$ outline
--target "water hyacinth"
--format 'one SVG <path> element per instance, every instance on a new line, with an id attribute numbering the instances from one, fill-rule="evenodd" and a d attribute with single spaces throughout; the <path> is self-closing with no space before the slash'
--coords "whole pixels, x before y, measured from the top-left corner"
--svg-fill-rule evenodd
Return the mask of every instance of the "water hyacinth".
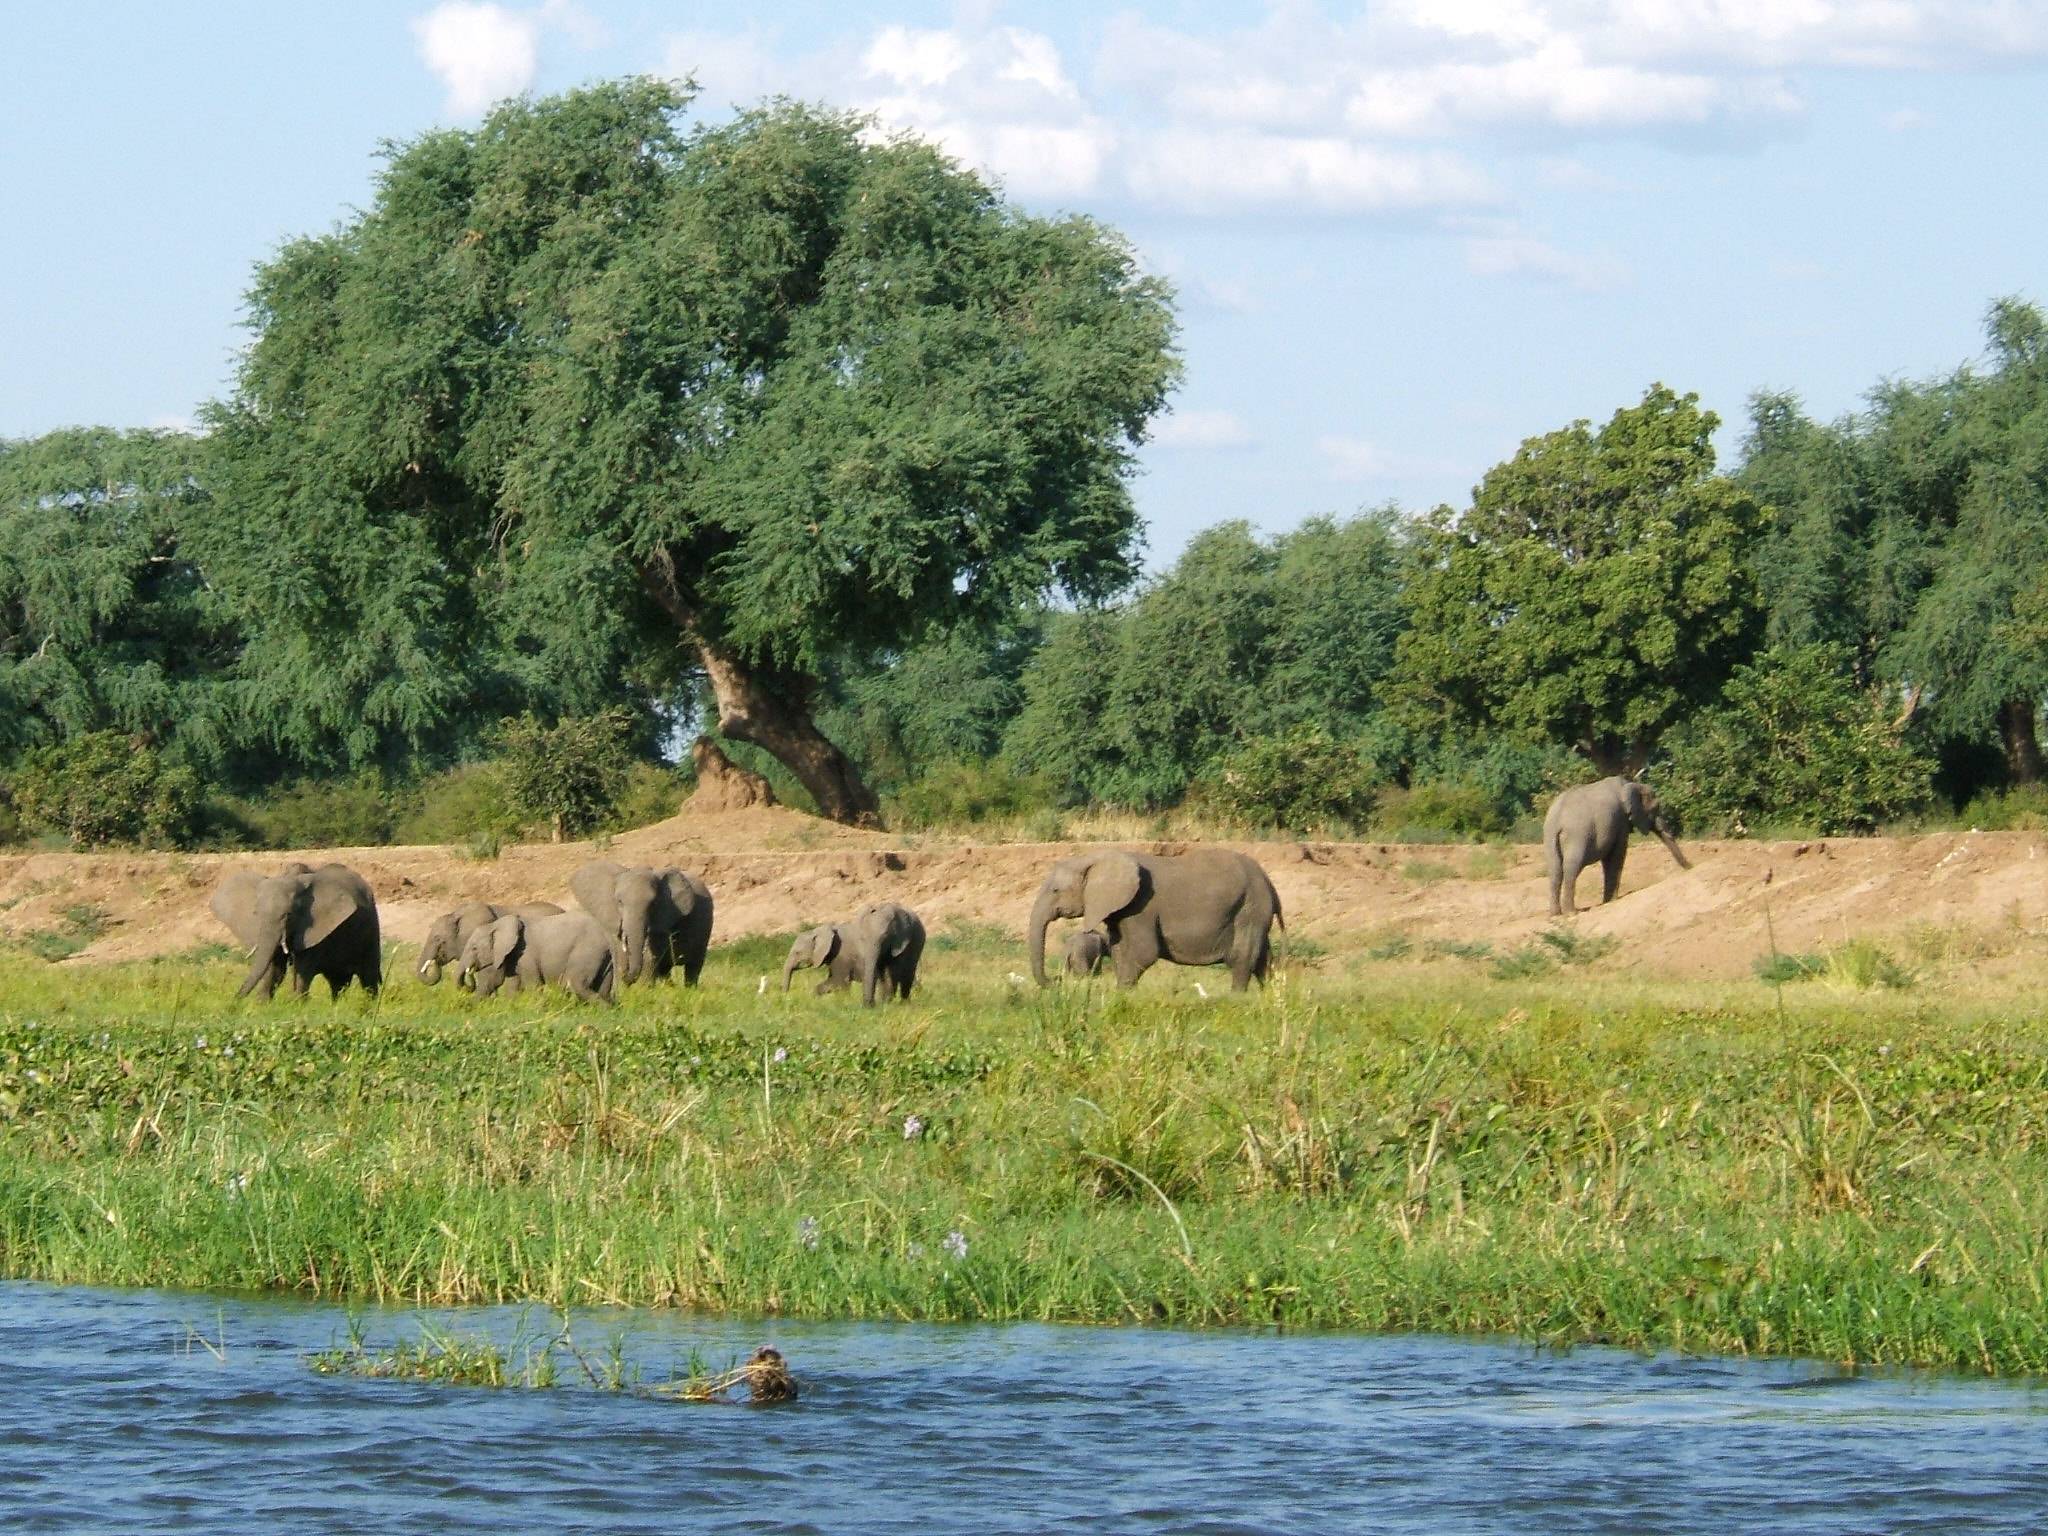
<path id="1" fill-rule="evenodd" d="M 807 1250 L 815 1251 L 820 1243 L 820 1223 L 816 1217 L 806 1216 L 798 1223 L 797 1230 L 798 1241 Z"/>
<path id="2" fill-rule="evenodd" d="M 903 1138 L 907 1141 L 916 1139 L 922 1134 L 925 1124 L 921 1117 L 913 1113 L 905 1118 L 902 1129 Z"/>
<path id="3" fill-rule="evenodd" d="M 955 1261 L 963 1261 L 967 1256 L 969 1247 L 967 1239 L 961 1231 L 953 1230 L 948 1233 L 941 1246 Z"/>

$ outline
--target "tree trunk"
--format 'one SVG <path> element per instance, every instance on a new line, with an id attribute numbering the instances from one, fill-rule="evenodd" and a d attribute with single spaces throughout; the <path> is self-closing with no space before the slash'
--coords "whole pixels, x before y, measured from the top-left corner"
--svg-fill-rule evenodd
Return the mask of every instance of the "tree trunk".
<path id="1" fill-rule="evenodd" d="M 2000 708 L 1998 720 L 2009 780 L 2013 785 L 2031 785 L 2040 783 L 2044 775 L 2043 761 L 2036 731 L 2036 701 L 2030 698 L 2007 700 Z"/>
<path id="2" fill-rule="evenodd" d="M 802 674 L 752 663 L 711 635 L 666 572 L 644 568 L 642 577 L 651 595 L 671 617 L 697 651 L 717 703 L 719 733 L 726 738 L 759 746 L 787 766 L 811 795 L 823 816 L 853 826 L 880 827 L 879 802 L 845 754 L 816 728 L 807 711 L 813 680 Z"/>

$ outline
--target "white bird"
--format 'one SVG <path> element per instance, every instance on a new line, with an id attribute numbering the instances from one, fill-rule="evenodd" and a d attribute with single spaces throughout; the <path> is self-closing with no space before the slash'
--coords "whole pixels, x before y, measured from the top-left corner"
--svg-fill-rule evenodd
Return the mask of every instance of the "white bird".
<path id="1" fill-rule="evenodd" d="M 1200 997 L 1206 1000 L 1208 996 L 1205 987 L 1199 982 L 1195 982 L 1194 988 Z"/>
<path id="2" fill-rule="evenodd" d="M 764 973 L 758 977 L 757 996 L 764 995 L 768 985 L 768 976 Z"/>

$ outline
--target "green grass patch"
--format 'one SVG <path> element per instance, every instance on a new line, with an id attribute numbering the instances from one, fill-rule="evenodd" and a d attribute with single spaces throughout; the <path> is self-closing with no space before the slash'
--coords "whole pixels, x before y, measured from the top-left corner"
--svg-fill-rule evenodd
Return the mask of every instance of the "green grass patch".
<path id="1" fill-rule="evenodd" d="M 1139 1322 L 1446 1331 L 2016 1372 L 2048 1371 L 2048 1019 L 2006 998 L 1969 1006 L 1887 987 L 1646 984 L 1583 970 L 1555 943 L 1531 941 L 1547 968 L 1497 979 L 1482 967 L 1290 972 L 1249 997 L 1194 994 L 1188 973 L 1164 967 L 1136 990 L 1016 986 L 1020 946 L 970 934 L 951 955 L 935 952 L 913 1003 L 879 1008 L 756 987 L 781 939 L 719 948 L 699 989 L 632 987 L 615 1011 L 576 1006 L 556 993 L 487 999 L 395 978 L 380 1000 L 236 1002 L 234 957 L 54 970 L 18 953 L 0 957 L 0 1273 L 65 1282 L 276 1290 L 349 1302 L 651 1305 L 818 1317 Z M 580 1364 L 445 1333 L 334 1360 L 334 1368 L 429 1380 L 585 1381 Z"/>

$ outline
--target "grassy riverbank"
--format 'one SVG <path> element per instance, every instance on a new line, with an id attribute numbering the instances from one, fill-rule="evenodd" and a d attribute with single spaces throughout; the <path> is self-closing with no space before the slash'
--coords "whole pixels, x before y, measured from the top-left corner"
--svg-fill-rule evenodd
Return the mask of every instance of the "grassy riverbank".
<path id="1" fill-rule="evenodd" d="M 78 969 L 0 956 L 0 1272 L 60 1281 L 293 1290 L 324 1297 L 677 1305 L 837 1316 L 1223 1323 L 1462 1331 L 2018 1371 L 2048 1370 L 2048 1020 L 2035 1011 L 1931 989 L 1860 992 L 1804 982 L 1775 995 L 1757 983 L 1656 988 L 1579 969 L 1510 979 L 1454 958 L 1298 973 L 1263 1000 L 1195 995 L 1213 973 L 1158 972 L 1135 997 L 1014 985 L 1015 948 L 973 935 L 936 944 L 917 1003 L 864 1015 L 854 999 L 756 993 L 782 946 L 765 940 L 718 951 L 698 993 L 635 991 L 618 1011 L 570 1008 L 551 996 L 484 1003 L 398 975 L 381 1002 L 238 1004 L 232 957 Z"/>

